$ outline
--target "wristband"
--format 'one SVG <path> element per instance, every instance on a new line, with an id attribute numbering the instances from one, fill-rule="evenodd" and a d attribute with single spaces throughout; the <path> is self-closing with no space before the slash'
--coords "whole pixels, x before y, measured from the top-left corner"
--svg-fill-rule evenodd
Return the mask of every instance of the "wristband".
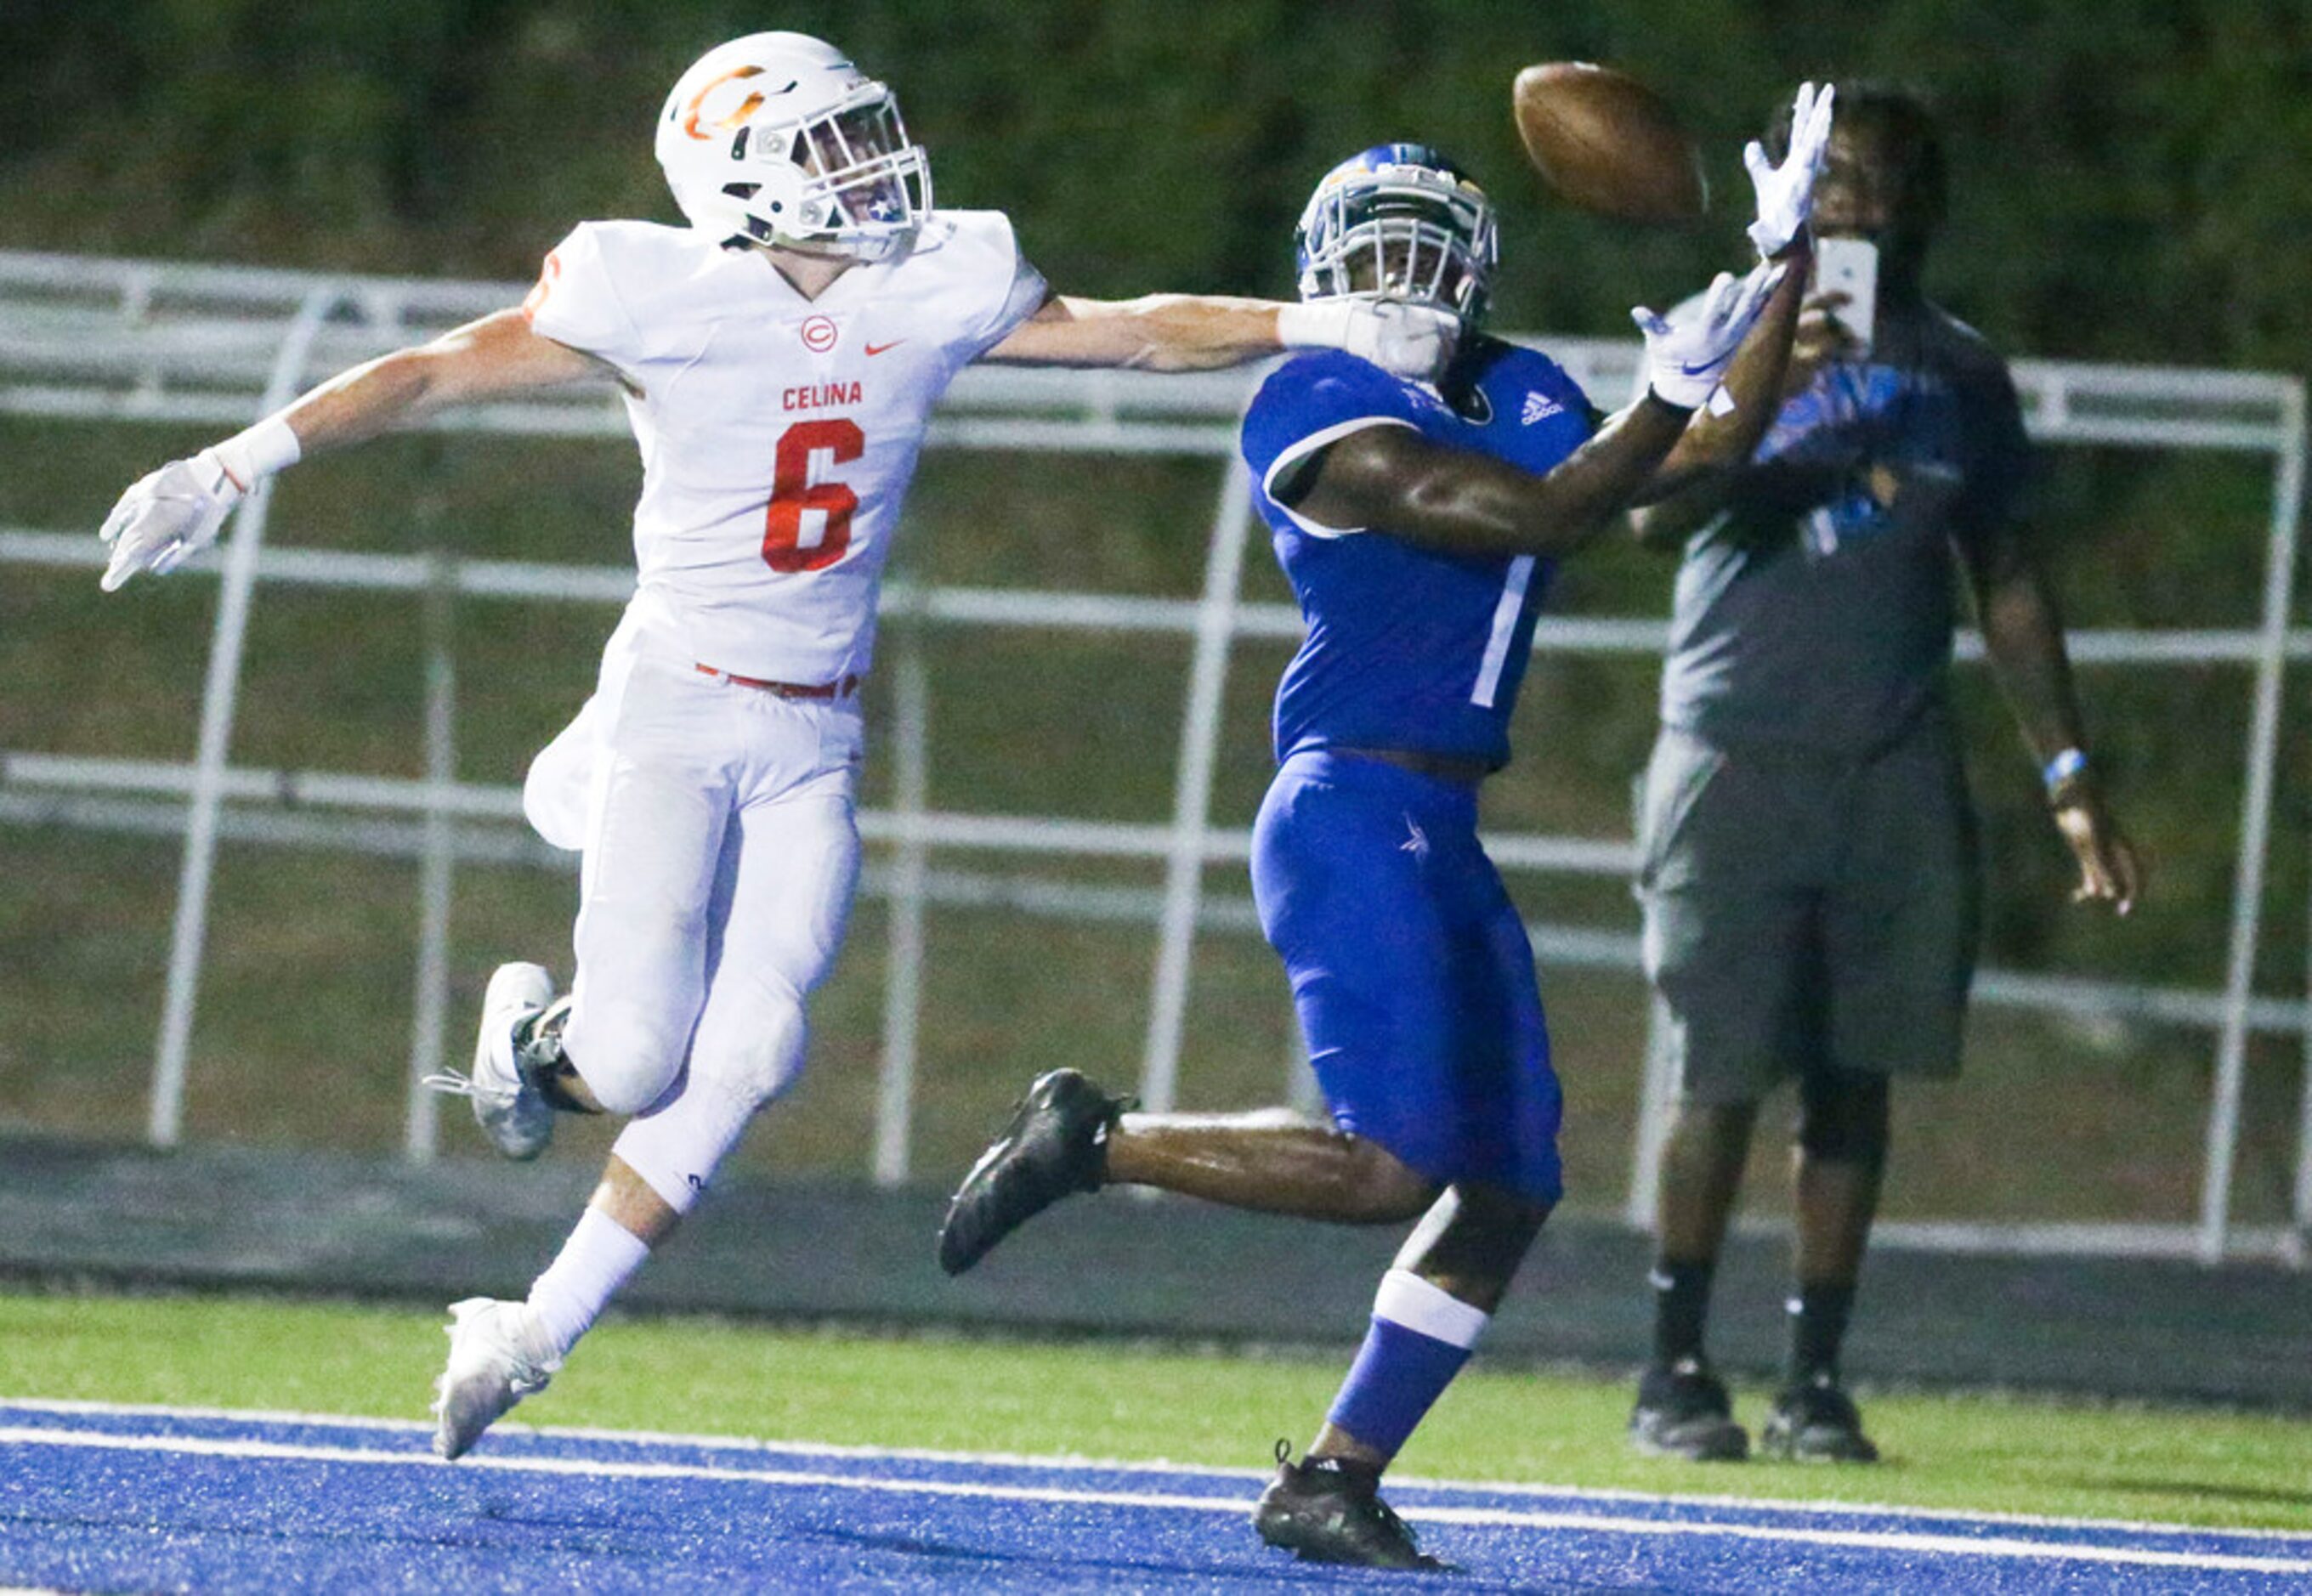
<path id="1" fill-rule="evenodd" d="M 2043 770 L 2043 780 L 2046 791 L 2052 797 L 2065 784 L 2084 772 L 2089 764 L 2087 754 L 2076 746 L 2065 747 L 2047 762 Z"/>
<path id="2" fill-rule="evenodd" d="M 245 493 L 258 481 L 295 464 L 302 456 L 302 443 L 293 429 L 280 415 L 269 416 L 213 448 L 212 451 L 238 490 Z"/>

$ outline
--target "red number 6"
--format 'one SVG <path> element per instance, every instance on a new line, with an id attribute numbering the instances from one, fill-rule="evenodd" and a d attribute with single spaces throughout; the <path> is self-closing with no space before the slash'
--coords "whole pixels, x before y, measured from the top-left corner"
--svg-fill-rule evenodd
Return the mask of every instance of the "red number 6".
<path id="1" fill-rule="evenodd" d="M 782 434 L 775 451 L 774 489 L 766 511 L 761 557 L 772 570 L 786 574 L 822 570 L 840 561 L 847 549 L 857 496 L 851 488 L 835 481 L 810 481 L 813 457 L 824 451 L 836 466 L 856 460 L 864 450 L 863 434 L 853 421 L 837 418 L 797 423 Z M 819 519 L 810 541 L 805 543 L 806 516 L 815 513 Z"/>

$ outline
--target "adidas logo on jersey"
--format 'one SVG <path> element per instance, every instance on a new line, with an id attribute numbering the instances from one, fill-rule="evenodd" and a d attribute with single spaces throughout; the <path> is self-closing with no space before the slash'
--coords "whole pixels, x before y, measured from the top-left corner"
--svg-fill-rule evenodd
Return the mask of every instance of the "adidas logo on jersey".
<path id="1" fill-rule="evenodd" d="M 1521 425 L 1531 426 L 1549 417 L 1562 414 L 1565 406 L 1540 392 L 1529 391 L 1526 397 L 1521 414 Z"/>

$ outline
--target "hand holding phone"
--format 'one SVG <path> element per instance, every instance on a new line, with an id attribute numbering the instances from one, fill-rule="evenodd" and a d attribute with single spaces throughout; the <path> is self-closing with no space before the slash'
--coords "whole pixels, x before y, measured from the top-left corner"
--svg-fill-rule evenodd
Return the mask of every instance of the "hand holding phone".
<path id="1" fill-rule="evenodd" d="M 1857 353 L 1868 354 L 1873 342 L 1879 249 L 1873 242 L 1861 239 L 1835 237 L 1819 240 L 1816 244 L 1813 290 L 1817 296 L 1837 295 L 1843 297 L 1829 312 L 1833 319 L 1855 341 Z"/>

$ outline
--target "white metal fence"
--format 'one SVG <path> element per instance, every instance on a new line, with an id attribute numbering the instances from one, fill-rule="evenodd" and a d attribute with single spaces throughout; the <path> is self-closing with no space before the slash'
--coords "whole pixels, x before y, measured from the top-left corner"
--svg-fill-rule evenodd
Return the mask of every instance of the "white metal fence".
<path id="1" fill-rule="evenodd" d="M 0 821 L 181 834 L 185 843 L 164 1010 L 156 1044 L 147 1133 L 162 1147 L 178 1139 L 215 850 L 221 837 L 416 857 L 422 899 L 406 1147 L 422 1161 L 434 1147 L 434 1099 L 413 1084 L 438 1066 L 445 1017 L 450 894 L 458 859 L 559 859 L 519 831 L 519 793 L 455 781 L 455 601 L 471 595 L 597 605 L 624 601 L 633 576 L 623 569 L 264 548 L 269 495 L 261 489 L 239 510 L 220 557 L 200 564 L 222 580 L 196 759 L 188 765 L 0 750 Z M 885 1182 L 906 1178 L 926 903 L 1002 902 L 1032 913 L 1153 921 L 1159 931 L 1140 1095 L 1152 1109 L 1173 1104 L 1197 927 L 1249 922 L 1242 903 L 1207 899 L 1203 866 L 1248 857 L 1248 835 L 1209 824 L 1221 702 L 1234 641 L 1300 636 L 1291 606 L 1239 601 L 1249 509 L 1233 427 L 1254 378 L 1242 372 L 1171 378 L 982 368 L 965 373 L 933 430 L 933 446 L 1100 454 L 1178 454 L 1227 461 L 1199 599 L 891 584 L 884 606 L 925 624 L 1186 635 L 1194 644 L 1170 821 L 1139 824 L 929 811 L 923 661 L 910 626 L 895 639 L 894 805 L 861 816 L 864 835 L 890 845 L 889 863 L 869 881 L 892 903 L 874 1173 Z M 2246 1246 L 2298 1256 L 2312 1221 L 2312 1088 L 2304 1095 L 2291 1232 L 2243 1238 L 2229 1220 L 2249 1035 L 2258 1032 L 2298 1035 L 2312 1084 L 2312 1003 L 2254 990 L 2287 665 L 2312 658 L 2312 631 L 2289 626 L 2306 462 L 2306 394 L 2300 379 L 2273 375 L 2023 362 L 2016 367 L 2034 435 L 2045 442 L 2248 453 L 2272 462 L 2271 516 L 2261 615 L 2254 630 L 2083 632 L 2071 636 L 2076 662 L 2153 668 L 2224 662 L 2250 667 L 2254 686 L 2224 987 L 2204 991 L 1988 970 L 1977 979 L 1979 1001 L 2045 1012 L 2136 1016 L 2204 1028 L 2216 1039 L 2199 1223 L 2175 1241 L 2211 1260 Z M 100 422 L 243 424 L 328 372 L 517 301 L 519 285 L 321 276 L 281 271 L 0 253 L 0 412 Z M 427 595 L 426 780 L 237 768 L 228 761 L 246 621 L 259 582 Z M 1163 860 L 1164 886 L 1152 894 L 929 868 L 933 847 L 1034 856 L 1101 855 Z M 583 394 L 452 413 L 430 424 L 441 431 L 624 438 L 624 414 L 609 398 Z M 1504 868 L 1623 875 L 1633 861 L 1625 839 L 1494 834 L 1488 844 Z M 1544 618 L 1537 652 L 1656 655 L 1664 638 L 1659 621 Z M 95 569 L 102 557 L 85 532 L 0 528 L 0 564 Z M 1635 938 L 1589 928 L 1540 926 L 1535 942 L 1543 962 L 1633 968 Z M 1593 394 L 1629 390 L 1635 344 L 1540 338 Z M 1633 1217 L 1647 1212 L 1668 1083 L 1650 1075 L 1630 1191 Z"/>

